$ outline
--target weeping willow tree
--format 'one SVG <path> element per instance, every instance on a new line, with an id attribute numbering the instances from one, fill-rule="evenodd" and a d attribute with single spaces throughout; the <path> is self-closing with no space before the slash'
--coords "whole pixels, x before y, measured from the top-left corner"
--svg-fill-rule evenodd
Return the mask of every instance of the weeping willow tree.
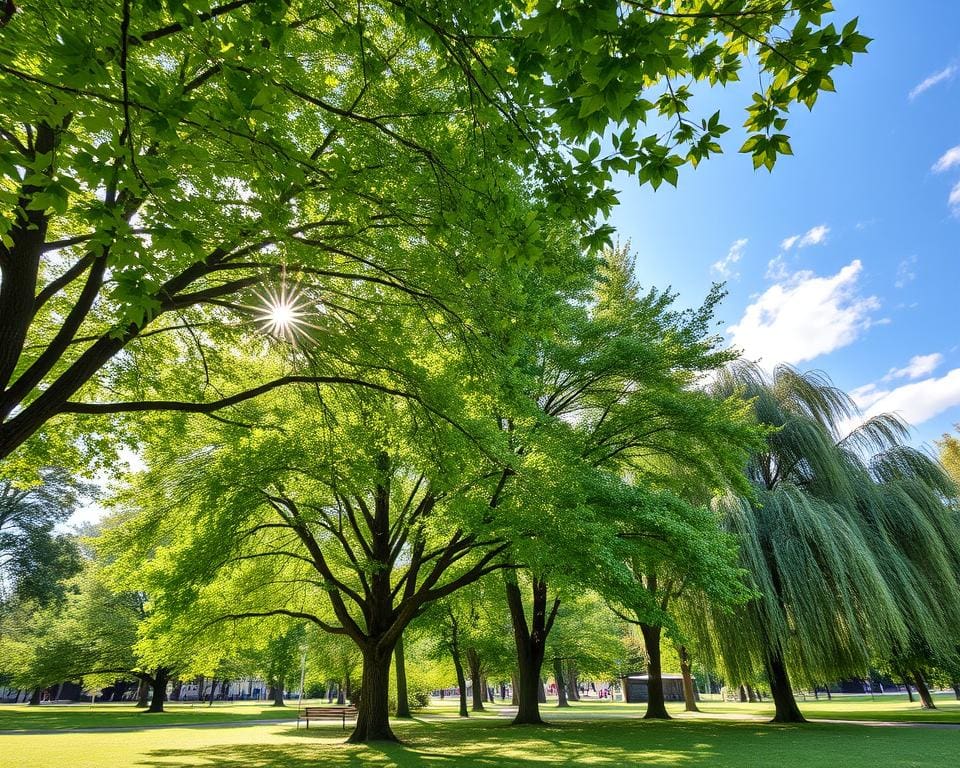
<path id="1" fill-rule="evenodd" d="M 820 373 L 800 373 L 790 367 L 778 367 L 769 379 L 753 365 L 739 364 L 723 372 L 714 386 L 720 397 L 738 393 L 751 401 L 756 421 L 772 429 L 762 450 L 752 453 L 745 470 L 753 492 L 723 497 L 716 502 L 729 530 L 740 540 L 741 562 L 759 596 L 740 609 L 728 613 L 705 604 L 698 623 L 701 647 L 724 671 L 729 683 L 751 682 L 761 674 L 767 677 L 776 707 L 776 722 L 803 722 L 791 689 L 794 682 L 815 683 L 863 673 L 879 657 L 908 665 L 919 678 L 920 659 L 949 655 L 960 602 L 957 521 L 944 502 L 954 491 L 942 468 L 927 455 L 903 445 L 908 429 L 898 418 L 886 414 L 866 421 L 843 438 L 844 427 L 859 417 L 853 401 Z"/>

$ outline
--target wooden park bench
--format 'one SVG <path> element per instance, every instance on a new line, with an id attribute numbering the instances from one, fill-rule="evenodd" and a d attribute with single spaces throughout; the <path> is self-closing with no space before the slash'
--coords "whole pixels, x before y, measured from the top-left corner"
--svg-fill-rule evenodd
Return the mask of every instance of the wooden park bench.
<path id="1" fill-rule="evenodd" d="M 308 729 L 310 720 L 341 720 L 342 728 L 346 729 L 346 723 L 348 719 L 352 720 L 356 718 L 357 712 L 356 706 L 346 706 L 306 707 L 298 711 L 297 728 L 301 720 L 305 720 Z"/>

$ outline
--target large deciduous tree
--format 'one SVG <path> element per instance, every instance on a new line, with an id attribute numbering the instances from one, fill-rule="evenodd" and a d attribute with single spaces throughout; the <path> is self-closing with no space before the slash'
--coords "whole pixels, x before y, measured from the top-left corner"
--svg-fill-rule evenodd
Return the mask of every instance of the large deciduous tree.
<path id="1" fill-rule="evenodd" d="M 785 131 L 787 109 L 833 88 L 831 73 L 867 46 L 854 21 L 836 29 L 828 0 L 539 3 L 526 7 L 504 0 L 438 4 L 416 1 L 238 0 L 215 5 L 205 0 L 68 0 L 56 4 L 27 0 L 5 9 L 0 62 L 0 458 L 30 441 L 28 467 L 50 456 L 106 447 L 88 422 L 70 421 L 89 440 L 75 441 L 60 416 L 157 409 L 214 412 L 282 384 L 350 378 L 342 371 L 258 378 L 256 369 L 226 391 L 210 382 L 211 345 L 230 345 L 251 321 L 255 287 L 280 286 L 285 272 L 323 292 L 326 318 L 335 317 L 338 298 L 363 282 L 435 309 L 437 301 L 454 311 L 479 264 L 460 247 L 469 240 L 506 270 L 549 264 L 538 220 L 576 220 L 592 245 L 609 235 L 593 222 L 617 200 L 609 185 L 613 172 L 626 171 L 645 184 L 676 183 L 679 165 L 697 163 L 719 150 L 724 127 L 697 87 L 735 81 L 748 57 L 755 61 L 763 85 L 747 106 L 746 152 L 767 168 L 791 148 Z M 175 361 L 190 384 L 177 400 L 154 388 L 151 371 Z M 603 155 L 600 139 L 612 125 L 612 148 Z M 377 323 L 374 309 L 357 322 Z M 516 201 L 536 200 L 534 211 Z"/>

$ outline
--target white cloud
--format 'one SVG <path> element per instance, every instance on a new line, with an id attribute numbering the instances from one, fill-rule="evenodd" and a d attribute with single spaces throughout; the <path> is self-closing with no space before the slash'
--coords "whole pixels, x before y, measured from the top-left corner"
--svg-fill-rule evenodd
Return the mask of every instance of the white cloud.
<path id="1" fill-rule="evenodd" d="M 809 246 L 822 244 L 831 230 L 825 225 L 819 225 L 808 230 L 800 240 L 798 244 L 799 249 Z"/>
<path id="2" fill-rule="evenodd" d="M 781 241 L 781 249 L 787 251 L 796 246 L 800 248 L 821 244 L 825 242 L 830 230 L 828 226 L 821 224 L 810 229 L 806 232 L 802 234 L 796 234 L 786 238 Z"/>
<path id="3" fill-rule="evenodd" d="M 946 171 L 955 166 L 960 165 L 960 144 L 947 150 L 936 162 L 932 167 L 932 171 L 936 173 L 941 173 Z"/>
<path id="4" fill-rule="evenodd" d="M 950 65 L 945 68 L 928 76 L 914 87 L 909 94 L 909 98 L 912 100 L 926 91 L 942 82 L 952 79 L 958 70 L 957 65 Z"/>
<path id="5" fill-rule="evenodd" d="M 960 180 L 953 187 L 950 193 L 948 200 L 949 203 L 957 214 L 960 215 Z"/>
<path id="6" fill-rule="evenodd" d="M 821 277 L 809 271 L 796 272 L 784 282 L 774 284 L 748 306 L 739 322 L 728 329 L 734 345 L 740 348 L 748 359 L 760 361 L 766 368 L 782 362 L 794 364 L 810 360 L 850 344 L 872 323 L 871 313 L 881 305 L 875 296 L 864 297 L 859 294 L 857 283 L 863 266 L 859 260 L 854 260 L 833 276 Z"/>
<path id="7" fill-rule="evenodd" d="M 913 268 L 916 263 L 917 259 L 916 255 L 913 255 L 908 258 L 901 261 L 898 265 L 895 282 L 894 284 L 896 288 L 904 288 L 907 284 L 911 282 L 916 278 L 916 274 Z"/>
<path id="8" fill-rule="evenodd" d="M 954 368 L 938 379 L 933 377 L 910 383 L 888 390 L 871 389 L 863 402 L 857 402 L 864 410 L 864 417 L 869 418 L 882 413 L 895 413 L 912 425 L 922 424 L 950 408 L 960 405 L 960 368 Z"/>
<path id="9" fill-rule="evenodd" d="M 932 353 L 925 355 L 917 355 L 913 356 L 905 367 L 901 368 L 892 368 L 884 378 L 885 381 L 901 378 L 917 379 L 932 373 L 939 365 L 943 359 L 943 355 L 939 353 Z"/>
<path id="10" fill-rule="evenodd" d="M 789 272 L 787 268 L 786 263 L 781 254 L 768 261 L 767 269 L 765 276 L 767 280 L 781 281 L 789 277 Z"/>
<path id="11" fill-rule="evenodd" d="M 724 278 L 727 278 L 733 275 L 733 267 L 741 258 L 748 242 L 748 238 L 741 238 L 732 243 L 725 258 L 714 263 L 711 267 L 712 272 Z"/>

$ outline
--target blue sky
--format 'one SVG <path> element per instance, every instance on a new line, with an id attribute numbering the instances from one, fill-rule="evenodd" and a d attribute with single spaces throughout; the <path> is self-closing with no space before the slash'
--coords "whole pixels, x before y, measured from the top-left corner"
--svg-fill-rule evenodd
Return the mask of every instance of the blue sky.
<path id="1" fill-rule="evenodd" d="M 781 159 L 772 173 L 753 170 L 749 157 L 735 152 L 743 140 L 741 111 L 756 80 L 745 70 L 743 88 L 723 94 L 711 94 L 699 105 L 706 116 L 719 107 L 730 130 L 723 155 L 681 173 L 679 188 L 639 189 L 628 179 L 620 179 L 621 203 L 611 219 L 622 240 L 629 239 L 637 256 L 637 275 L 645 285 L 673 286 L 686 306 L 698 303 L 713 281 L 726 280 L 729 295 L 718 312 L 722 331 L 751 358 L 768 367 L 780 361 L 825 371 L 838 386 L 854 393 L 865 412 L 895 411 L 915 425 L 914 443 L 927 445 L 960 420 L 960 34 L 960 1 L 936 0 L 910 12 L 891 0 L 839 0 L 837 25 L 858 14 L 862 32 L 874 39 L 868 54 L 835 75 L 837 93 L 823 95 L 813 111 L 795 109 L 788 130 L 795 155 Z"/>

